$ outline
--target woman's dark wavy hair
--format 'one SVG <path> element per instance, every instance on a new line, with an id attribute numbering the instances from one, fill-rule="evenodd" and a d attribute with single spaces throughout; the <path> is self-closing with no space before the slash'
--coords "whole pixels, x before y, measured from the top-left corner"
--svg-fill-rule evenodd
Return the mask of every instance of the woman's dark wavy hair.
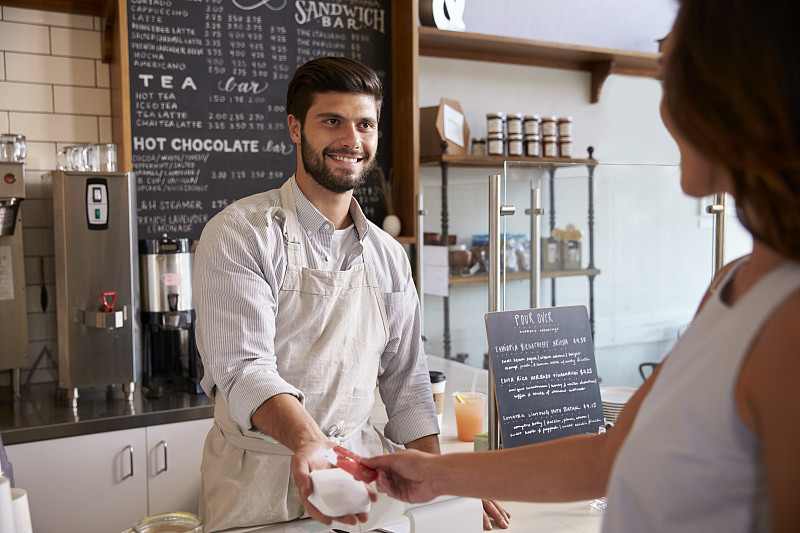
<path id="1" fill-rule="evenodd" d="M 294 115 L 303 125 L 309 108 L 313 105 L 316 93 L 337 92 L 369 95 L 375 99 L 379 119 L 383 96 L 381 81 L 375 72 L 369 67 L 353 59 L 342 57 L 324 57 L 309 61 L 298 68 L 288 86 L 286 103 L 287 107 L 287 114 Z"/>
<path id="2" fill-rule="evenodd" d="M 746 206 L 755 215 L 752 221 L 741 218 L 754 237 L 785 256 L 800 260 L 800 28 L 800 2 L 789 0 L 682 0 L 671 38 L 673 48 L 665 63 L 664 80 L 664 103 L 675 125 L 685 139 L 711 160 L 729 171 L 733 179 L 735 196 L 740 210 Z"/>

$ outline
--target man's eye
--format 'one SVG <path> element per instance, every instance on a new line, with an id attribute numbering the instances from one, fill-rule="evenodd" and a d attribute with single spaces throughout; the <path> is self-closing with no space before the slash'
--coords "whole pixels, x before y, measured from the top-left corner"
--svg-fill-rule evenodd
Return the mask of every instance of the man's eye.
<path id="1" fill-rule="evenodd" d="M 330 118 L 325 121 L 328 124 L 332 125 L 336 125 L 338 122 L 338 120 L 333 118 Z"/>
<path id="2" fill-rule="evenodd" d="M 373 123 L 369 122 L 365 122 L 361 124 L 361 127 L 365 129 L 371 129 L 375 128 L 375 125 Z"/>

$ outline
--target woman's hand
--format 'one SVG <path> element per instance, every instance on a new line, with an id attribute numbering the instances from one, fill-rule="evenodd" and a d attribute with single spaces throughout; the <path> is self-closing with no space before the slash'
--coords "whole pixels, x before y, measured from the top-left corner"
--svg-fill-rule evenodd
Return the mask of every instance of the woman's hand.
<path id="1" fill-rule="evenodd" d="M 361 459 L 364 465 L 378 470 L 377 487 L 379 491 L 385 493 L 394 498 L 411 503 L 420 503 L 428 501 L 439 495 L 434 486 L 436 458 L 443 456 L 412 450 L 405 450 L 389 454 Z"/>

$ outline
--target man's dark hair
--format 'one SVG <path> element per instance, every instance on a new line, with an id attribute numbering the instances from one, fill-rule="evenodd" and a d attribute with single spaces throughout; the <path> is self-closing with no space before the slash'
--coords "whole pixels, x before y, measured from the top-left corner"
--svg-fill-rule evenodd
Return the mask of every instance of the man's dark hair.
<path id="1" fill-rule="evenodd" d="M 320 93 L 335 92 L 362 94 L 372 96 L 375 100 L 377 108 L 377 118 L 380 118 L 380 112 L 383 98 L 381 82 L 376 73 L 369 67 L 353 59 L 342 57 L 324 57 L 309 61 L 298 68 L 288 86 L 286 103 L 287 114 L 296 116 L 302 126 L 305 120 L 308 110 L 314 103 L 315 95 Z"/>

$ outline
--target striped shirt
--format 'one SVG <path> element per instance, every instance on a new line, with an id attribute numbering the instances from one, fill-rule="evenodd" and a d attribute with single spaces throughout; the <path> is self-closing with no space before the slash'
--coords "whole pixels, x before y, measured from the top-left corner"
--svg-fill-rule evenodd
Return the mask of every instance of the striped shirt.
<path id="1" fill-rule="evenodd" d="M 204 366 L 203 388 L 210 397 L 219 392 L 228 405 L 233 419 L 244 429 L 253 429 L 251 418 L 256 409 L 271 396 L 283 393 L 293 394 L 304 402 L 303 392 L 284 380 L 277 372 L 277 355 L 274 350 L 275 318 L 278 311 L 278 297 L 287 264 L 287 248 L 283 240 L 281 225 L 274 223 L 267 226 L 265 215 L 269 207 L 281 205 L 279 188 L 242 199 L 230 205 L 206 224 L 196 250 L 193 280 L 193 302 L 197 314 L 196 339 Z M 402 444 L 439 432 L 426 361 L 421 342 L 419 302 L 407 257 L 401 245 L 366 218 L 354 198 L 349 209 L 357 237 L 349 240 L 350 250 L 343 250 L 341 269 L 346 270 L 362 262 L 363 246 L 369 246 L 388 321 L 389 340 L 381 356 L 378 373 L 380 394 L 389 417 L 384 432 L 389 439 Z M 332 271 L 331 248 L 334 224 L 320 213 L 302 193 L 292 177 L 297 214 L 302 229 L 301 254 L 305 267 Z"/>

